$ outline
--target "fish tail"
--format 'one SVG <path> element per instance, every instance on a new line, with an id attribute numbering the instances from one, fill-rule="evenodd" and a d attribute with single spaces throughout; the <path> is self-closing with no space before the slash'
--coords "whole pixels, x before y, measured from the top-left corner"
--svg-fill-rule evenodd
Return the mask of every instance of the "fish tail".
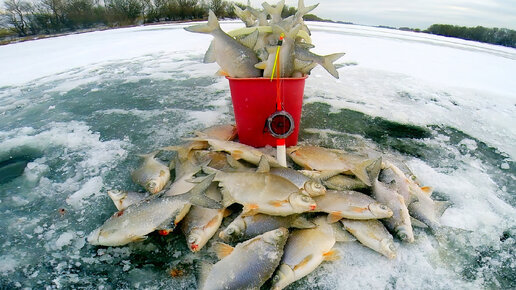
<path id="1" fill-rule="evenodd" d="M 200 206 L 202 207 L 214 209 L 218 209 L 223 208 L 221 204 L 207 197 L 204 193 L 211 184 L 215 176 L 216 175 L 212 174 L 203 179 L 201 182 L 196 185 L 187 193 L 184 195 L 188 194 L 190 203 L 194 205 Z"/>
<path id="2" fill-rule="evenodd" d="M 285 2 L 286 1 L 282 0 L 281 1 L 277 3 L 275 7 L 272 6 L 266 2 L 264 2 L 263 1 L 262 6 L 267 13 L 271 15 L 272 18 L 273 16 L 277 17 L 277 18 L 281 16 L 282 11 L 284 7 Z"/>
<path id="3" fill-rule="evenodd" d="M 373 162 L 372 164 L 368 166 L 368 171 L 367 171 L 370 182 L 370 184 L 374 184 L 374 183 L 378 178 L 381 168 L 382 162 L 382 158 L 380 157 L 374 161 Z"/>
<path id="4" fill-rule="evenodd" d="M 209 13 L 208 20 L 207 24 L 202 24 L 185 27 L 184 29 L 190 32 L 205 33 L 211 33 L 216 30 L 220 29 L 220 25 L 218 21 L 216 16 L 212 10 L 209 10 Z"/>
<path id="5" fill-rule="evenodd" d="M 301 18 L 316 8 L 319 4 L 318 2 L 317 4 L 307 7 L 305 7 L 304 2 L 304 0 L 299 0 L 298 3 L 298 10 L 296 13 L 296 18 Z"/>
<path id="6" fill-rule="evenodd" d="M 336 54 L 331 54 L 323 57 L 323 61 L 321 64 L 329 73 L 337 79 L 339 78 L 339 75 L 337 70 L 334 64 L 334 62 L 343 56 L 344 56 L 345 53 L 334 53 Z"/>
<path id="7" fill-rule="evenodd" d="M 138 154 L 136 155 L 144 159 L 151 159 L 155 157 L 161 150 L 162 149 L 159 149 L 150 153 L 144 154 Z"/>

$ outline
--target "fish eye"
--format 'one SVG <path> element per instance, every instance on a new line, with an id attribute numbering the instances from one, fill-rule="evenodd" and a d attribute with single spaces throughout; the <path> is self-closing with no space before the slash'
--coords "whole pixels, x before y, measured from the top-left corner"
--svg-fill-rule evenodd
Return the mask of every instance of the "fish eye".
<path id="1" fill-rule="evenodd" d="M 278 237 L 282 237 L 283 235 L 283 231 L 279 230 L 276 232 L 276 236 Z"/>
<path id="2" fill-rule="evenodd" d="M 406 236 L 408 235 L 402 232 L 399 232 L 398 234 L 400 238 L 400 239 L 404 240 L 407 239 L 408 236 Z"/>
<path id="3" fill-rule="evenodd" d="M 389 244 L 389 249 L 394 252 L 395 250 L 396 252 L 396 249 L 393 244 Z"/>
<path id="4" fill-rule="evenodd" d="M 273 278 L 273 282 L 278 282 L 280 279 L 279 275 L 275 275 Z"/>
<path id="5" fill-rule="evenodd" d="M 380 209 L 384 210 L 388 210 L 387 206 L 383 205 L 380 205 Z"/>
<path id="6" fill-rule="evenodd" d="M 232 227 L 228 227 L 226 230 L 226 233 L 230 235 L 232 235 L 235 231 L 236 230 Z"/>
<path id="7" fill-rule="evenodd" d="M 311 199 L 307 196 L 302 196 L 301 200 L 302 198 L 302 201 L 307 202 L 311 201 L 309 200 Z"/>

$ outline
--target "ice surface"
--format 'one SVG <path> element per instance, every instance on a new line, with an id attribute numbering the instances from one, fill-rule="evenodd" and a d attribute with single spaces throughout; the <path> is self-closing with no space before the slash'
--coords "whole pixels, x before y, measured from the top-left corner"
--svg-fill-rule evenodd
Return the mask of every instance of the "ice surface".
<path id="1" fill-rule="evenodd" d="M 151 235 L 147 241 L 117 248 L 96 248 L 85 243 L 85 237 L 116 211 L 106 193 L 108 189 L 140 190 L 130 179 L 130 173 L 139 163 L 138 154 L 150 152 L 162 146 L 178 144 L 192 132 L 216 123 L 232 122 L 233 116 L 227 80 L 215 76 L 217 64 L 203 64 L 202 59 L 212 37 L 183 31 L 184 23 L 128 28 L 60 37 L 0 46 L 0 162 L 13 157 L 23 157 L 30 160 L 21 176 L 0 186 L 0 285 L 7 287 L 56 288 L 162 288 L 187 289 L 195 287 L 195 261 L 211 256 L 207 249 L 198 254 L 190 253 L 182 235 L 174 233 L 166 237 Z M 416 242 L 411 245 L 397 243 L 398 256 L 393 262 L 356 243 L 337 243 L 342 259 L 335 262 L 325 262 L 311 274 L 292 285 L 292 289 L 434 288 L 439 289 L 515 288 L 516 193 L 515 160 L 516 153 L 516 81 L 516 49 L 424 34 L 360 26 L 308 22 L 316 48 L 312 51 L 322 54 L 346 52 L 345 56 L 338 60 L 340 79 L 335 81 L 323 68 L 316 68 L 306 82 L 300 140 L 312 144 L 343 148 L 353 151 L 393 156 L 405 162 L 422 183 L 433 188 L 434 198 L 453 202 L 441 219 L 443 225 L 468 230 L 452 234 L 443 246 L 427 231 L 415 229 Z M 223 22 L 223 30 L 242 27 L 240 22 Z M 183 276 L 169 277 L 171 269 L 180 269 Z"/>

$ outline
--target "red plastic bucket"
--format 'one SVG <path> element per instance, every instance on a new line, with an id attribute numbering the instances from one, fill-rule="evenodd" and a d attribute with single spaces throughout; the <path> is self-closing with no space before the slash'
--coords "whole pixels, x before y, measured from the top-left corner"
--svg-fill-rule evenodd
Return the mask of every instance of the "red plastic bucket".
<path id="1" fill-rule="evenodd" d="M 227 77 L 230 87 L 239 141 L 239 142 L 256 147 L 263 147 L 267 145 L 276 146 L 277 139 L 268 132 L 266 122 L 268 117 L 276 111 L 277 79 L 271 80 L 268 78 L 235 78 Z M 280 78 L 281 85 L 280 90 L 284 110 L 291 114 L 294 120 L 294 130 L 290 136 L 286 138 L 286 146 L 292 146 L 297 144 L 302 109 L 304 86 L 306 77 L 301 78 Z"/>

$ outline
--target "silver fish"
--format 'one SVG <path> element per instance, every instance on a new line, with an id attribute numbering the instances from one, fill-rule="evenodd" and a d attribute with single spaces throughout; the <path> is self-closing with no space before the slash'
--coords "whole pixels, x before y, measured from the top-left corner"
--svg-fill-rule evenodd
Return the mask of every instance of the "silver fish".
<path id="1" fill-rule="evenodd" d="M 371 166 L 371 170 L 369 171 L 370 179 L 372 186 L 372 195 L 377 201 L 386 205 L 393 211 L 393 216 L 384 220 L 385 223 L 388 229 L 396 233 L 401 240 L 410 243 L 414 241 L 414 237 L 412 227 L 410 216 L 404 198 L 397 192 L 395 187 L 386 185 L 378 180 L 378 176 L 381 168 L 382 159 L 378 158 Z"/>
<path id="2" fill-rule="evenodd" d="M 88 242 L 93 245 L 114 246 L 121 246 L 129 243 L 147 239 L 146 235 L 156 230 L 166 228 L 170 228 L 170 224 L 183 209 L 187 205 L 194 204 L 205 207 L 212 208 L 221 208 L 220 204 L 206 197 L 203 193 L 211 183 L 214 176 L 209 176 L 190 191 L 181 195 L 149 198 L 116 213 L 107 220 L 103 225 L 91 232 L 87 238 Z"/>
<path id="3" fill-rule="evenodd" d="M 267 13 L 271 16 L 270 24 L 276 24 L 281 22 L 282 20 L 281 14 L 283 10 L 285 4 L 285 0 L 281 0 L 274 6 L 272 6 L 266 2 L 262 2 L 262 6 Z"/>
<path id="4" fill-rule="evenodd" d="M 249 9 L 242 10 L 241 8 L 234 3 L 233 2 L 233 6 L 235 14 L 243 21 L 246 26 L 247 27 L 251 27 L 255 25 L 256 23 L 256 17 L 251 13 Z"/>
<path id="5" fill-rule="evenodd" d="M 108 190 L 107 193 L 108 195 L 112 200 L 118 210 L 123 210 L 131 205 L 139 202 L 143 200 L 148 197 L 149 197 L 149 193 L 138 192 L 134 192 L 119 190 Z"/>
<path id="6" fill-rule="evenodd" d="M 349 231 L 352 235 L 356 237 L 359 242 L 390 259 L 394 259 L 397 255 L 397 251 L 394 245 L 393 238 L 392 236 L 381 222 L 377 220 L 359 220 L 341 219 L 340 221 L 343 225 L 345 229 Z"/>
<path id="7" fill-rule="evenodd" d="M 219 233 L 219 238 L 226 242 L 236 242 L 249 239 L 264 233 L 281 227 L 288 228 L 311 228 L 315 227 L 315 224 L 309 221 L 304 217 L 297 214 L 283 217 L 281 216 L 272 216 L 264 214 L 257 214 L 252 216 L 244 216 L 240 215 L 227 226 L 224 230 Z"/>
<path id="8" fill-rule="evenodd" d="M 184 29 L 191 32 L 204 33 L 209 33 L 214 37 L 213 44 L 213 50 L 214 58 L 224 72 L 225 72 L 231 77 L 249 78 L 261 76 L 261 71 L 253 66 L 258 63 L 258 59 L 254 52 L 250 49 L 241 44 L 233 38 L 228 35 L 221 29 L 218 21 L 214 13 L 210 10 L 207 24 L 201 24 L 188 27 Z"/>
<path id="9" fill-rule="evenodd" d="M 282 177 L 268 173 L 254 172 L 227 172 L 217 171 L 214 181 L 219 181 L 219 184 L 222 188 L 223 202 L 224 206 L 228 206 L 234 203 L 238 203 L 244 205 L 243 212 L 246 216 L 260 213 L 283 216 L 310 211 L 315 209 L 316 205 L 313 199 L 309 196 L 301 192 L 298 187 L 286 179 Z"/>
<path id="10" fill-rule="evenodd" d="M 346 53 L 338 53 L 322 56 L 310 52 L 308 48 L 302 44 L 295 44 L 295 57 L 300 60 L 307 61 L 312 61 L 322 66 L 326 70 L 334 77 L 337 79 L 340 77 L 333 63 L 344 55 Z"/>
<path id="11" fill-rule="evenodd" d="M 371 219 L 389 218 L 393 215 L 393 211 L 385 205 L 380 203 L 368 196 L 362 193 L 354 191 L 337 191 L 329 190 L 325 195 L 316 197 L 314 199 L 317 205 L 317 207 L 315 211 L 328 213 L 328 222 L 332 223 L 336 222 L 342 218 L 356 219 L 360 219 L 364 220 Z"/>
<path id="12" fill-rule="evenodd" d="M 313 271 L 324 261 L 332 261 L 339 258 L 336 250 L 332 249 L 337 241 L 344 241 L 348 240 L 348 234 L 337 224 L 327 224 L 325 217 L 319 217 L 314 220 L 317 227 L 310 229 L 294 230 L 290 235 L 284 250 L 284 254 L 279 267 L 273 279 L 272 289 L 277 290 L 284 288 L 293 282 L 299 280 Z"/>
<path id="13" fill-rule="evenodd" d="M 263 234 L 245 242 L 239 244 L 234 248 L 228 245 L 220 244 L 216 247 L 217 254 L 222 259 L 217 263 L 212 266 L 204 264 L 201 270 L 201 279 L 199 289 L 207 290 L 232 289 L 259 289 L 272 275 L 279 263 L 283 254 L 283 248 L 288 237 L 288 230 L 284 228 L 280 228 Z"/>
<path id="14" fill-rule="evenodd" d="M 307 169 L 313 170 L 330 171 L 338 171 L 347 174 L 353 174 L 366 184 L 370 186 L 371 182 L 366 168 L 371 164 L 371 160 L 365 157 L 349 154 L 341 150 L 331 149 L 315 146 L 293 146 L 288 148 L 287 147 L 287 152 L 295 163 Z"/>
<path id="15" fill-rule="evenodd" d="M 139 156 L 143 158 L 143 161 L 139 168 L 135 170 L 131 173 L 132 180 L 136 183 L 141 185 L 148 191 L 153 194 L 155 194 L 162 190 L 165 186 L 170 180 L 170 172 L 169 167 L 153 157 L 160 151 L 156 151 L 149 154 L 141 155 Z"/>
<path id="16" fill-rule="evenodd" d="M 185 236 L 188 246 L 192 252 L 196 252 L 203 248 L 204 246 L 212 237 L 221 225 L 224 214 L 225 216 L 226 208 L 218 209 L 214 209 L 196 206 L 195 205 L 190 208 L 188 213 L 181 222 L 181 229 Z M 217 183 L 213 182 L 207 189 L 205 195 L 209 198 L 218 202 L 221 201 L 222 197 L 220 191 L 217 187 Z"/>
<path id="17" fill-rule="evenodd" d="M 318 180 L 311 179 L 299 172 L 290 168 L 279 167 L 275 168 L 271 168 L 269 173 L 283 177 L 287 179 L 297 186 L 301 189 L 305 190 L 311 197 L 322 195 L 326 193 L 326 189 Z"/>
<path id="18" fill-rule="evenodd" d="M 349 176 L 340 174 L 334 176 L 322 181 L 323 184 L 327 187 L 331 189 L 338 190 L 358 190 L 370 188 L 366 184 L 359 179 L 354 177 Z"/>

